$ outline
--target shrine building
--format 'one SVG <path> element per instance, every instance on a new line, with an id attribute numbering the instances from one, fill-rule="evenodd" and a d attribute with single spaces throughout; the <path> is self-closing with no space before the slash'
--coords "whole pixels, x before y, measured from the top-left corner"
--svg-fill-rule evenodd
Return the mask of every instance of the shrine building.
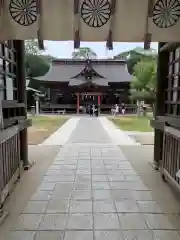
<path id="1" fill-rule="evenodd" d="M 52 64 L 46 75 L 36 78 L 36 81 L 39 81 L 40 85 L 46 93 L 47 97 L 44 101 L 41 101 L 40 106 L 41 111 L 56 111 L 65 109 L 66 112 L 75 113 L 79 113 L 81 108 L 91 104 L 99 105 L 101 112 L 110 112 L 112 105 L 124 103 L 129 106 L 130 102 L 129 93 L 130 83 L 133 77 L 128 73 L 125 60 L 115 60 L 111 59 L 93 60 L 62 59 L 60 60 L 53 60 Z"/>

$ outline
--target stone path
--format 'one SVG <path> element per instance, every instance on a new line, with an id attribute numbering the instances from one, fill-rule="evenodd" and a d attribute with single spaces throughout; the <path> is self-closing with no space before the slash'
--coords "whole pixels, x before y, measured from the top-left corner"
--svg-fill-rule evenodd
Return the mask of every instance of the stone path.
<path id="1" fill-rule="evenodd" d="M 110 137 L 108 135 L 104 130 L 101 123 L 98 119 L 94 117 L 95 118 L 86 117 L 82 117 L 79 122 L 79 123 L 76 128 L 76 129 L 72 134 L 68 142 L 71 143 L 94 143 L 110 143 L 111 141 Z"/>
<path id="2" fill-rule="evenodd" d="M 81 118 L 75 130 L 72 134 L 67 144 L 65 144 L 56 157 L 53 164 L 48 170 L 44 177 L 44 181 L 30 200 L 14 227 L 9 240 L 77 240 L 171 240 L 180 240 L 178 230 L 169 222 L 168 217 L 168 213 L 163 213 L 155 201 L 153 201 L 151 192 L 143 183 L 138 175 L 133 169 L 129 162 L 122 153 L 119 147 L 113 144 L 110 138 L 101 125 L 99 120 L 95 118 Z"/>
<path id="3" fill-rule="evenodd" d="M 123 131 L 121 130 L 117 127 L 110 121 L 105 117 L 100 117 L 99 119 L 103 127 L 106 131 L 107 133 L 111 138 L 112 142 L 116 145 L 140 145 L 140 144 L 136 142 L 136 141 Z"/>

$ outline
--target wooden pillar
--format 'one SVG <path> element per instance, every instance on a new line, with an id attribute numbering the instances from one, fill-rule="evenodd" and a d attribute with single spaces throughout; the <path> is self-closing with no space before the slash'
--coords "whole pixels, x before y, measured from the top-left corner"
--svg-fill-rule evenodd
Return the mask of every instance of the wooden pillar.
<path id="1" fill-rule="evenodd" d="M 80 105 L 79 107 L 80 103 L 79 98 L 79 93 L 76 93 L 77 99 L 77 114 L 79 114 L 79 109 Z"/>
<path id="2" fill-rule="evenodd" d="M 157 116 L 163 116 L 165 111 L 164 106 L 165 108 L 165 90 L 167 85 L 168 79 L 167 80 L 168 72 L 169 52 L 167 51 L 162 51 L 161 53 L 160 49 L 164 43 L 159 43 L 158 50 L 158 57 L 157 80 L 156 95 L 155 114 L 155 119 L 157 119 Z M 161 130 L 155 129 L 154 146 L 154 164 L 156 169 L 158 169 L 159 168 L 159 164 L 162 159 L 163 145 L 163 133 Z"/>
<path id="3" fill-rule="evenodd" d="M 100 112 L 101 100 L 101 96 L 99 94 L 98 97 L 98 102 L 99 114 Z"/>
<path id="4" fill-rule="evenodd" d="M 24 114 L 27 119 L 27 101 L 26 82 L 25 61 L 25 56 L 24 41 L 20 40 L 16 40 L 17 62 L 17 69 L 16 73 L 17 79 L 17 85 L 18 101 L 25 104 L 24 113 Z M 21 159 L 23 162 L 24 169 L 26 169 L 27 170 L 29 165 L 28 158 L 28 146 L 27 133 L 27 129 L 24 129 L 24 130 L 20 132 L 20 153 Z"/>
<path id="5" fill-rule="evenodd" d="M 98 103 L 99 107 L 101 103 L 101 97 L 102 96 L 98 95 Z"/>

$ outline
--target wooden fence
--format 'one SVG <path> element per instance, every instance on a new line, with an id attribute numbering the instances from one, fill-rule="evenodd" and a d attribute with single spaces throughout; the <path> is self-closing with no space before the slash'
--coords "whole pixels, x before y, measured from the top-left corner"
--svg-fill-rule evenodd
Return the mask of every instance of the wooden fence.
<path id="1" fill-rule="evenodd" d="M 18 40 L 14 41 L 0 41 L 0 109 L 0 218 L 3 211 L 3 203 L 13 187 L 14 184 L 20 176 L 20 170 L 22 165 L 21 161 L 22 159 L 25 167 L 27 158 L 24 156 L 27 155 L 27 134 L 26 129 L 31 125 L 31 121 L 27 120 L 26 101 L 26 93 L 25 89 L 26 87 L 24 59 L 24 45 L 23 41 Z"/>
<path id="2" fill-rule="evenodd" d="M 0 142 L 0 151 L 1 155 L 0 162 L 0 189 L 1 203 L 2 205 L 7 196 L 10 190 L 10 181 L 11 183 L 14 177 L 14 181 L 16 181 L 20 175 L 21 162 L 20 157 L 20 142 L 19 133 L 20 132 L 16 131 L 12 134 L 11 134 L 5 138 Z"/>
<path id="3" fill-rule="evenodd" d="M 27 120 L 20 121 L 15 125 L 1 131 L 0 132 L 0 153 L 1 157 L 0 158 L 0 209 L 2 209 L 4 201 L 10 192 L 13 187 L 14 183 L 20 178 L 20 174 L 21 168 L 23 164 L 21 158 L 20 149 L 21 151 L 20 142 L 20 133 L 29 126 L 31 125 L 31 120 Z"/>
<path id="4" fill-rule="evenodd" d="M 69 104 L 40 104 L 40 112 L 43 113 L 58 113 L 59 110 L 61 110 L 65 109 L 66 111 L 66 113 L 76 113 L 77 111 L 77 105 Z M 127 115 L 128 114 L 136 114 L 137 112 L 137 105 L 135 104 L 126 104 L 125 106 Z M 102 113 L 110 114 L 111 112 L 112 104 L 101 104 L 100 107 Z"/>
<path id="5" fill-rule="evenodd" d="M 159 167 L 164 180 L 169 182 L 178 190 L 180 190 L 180 178 L 177 174 L 180 169 L 180 120 L 178 117 L 158 116 L 157 115 L 157 119 L 151 121 L 151 125 L 163 135 L 161 149 L 160 146 L 158 150 L 160 153 L 162 149 L 162 154 L 160 163 Z"/>
<path id="6" fill-rule="evenodd" d="M 175 185 L 178 190 L 180 190 L 180 178 L 178 177 L 177 176 L 177 172 L 179 171 L 180 167 L 180 131 L 174 128 L 167 126 L 164 128 L 163 147 L 163 151 L 161 167 L 161 171 L 165 180 L 169 180 Z"/>

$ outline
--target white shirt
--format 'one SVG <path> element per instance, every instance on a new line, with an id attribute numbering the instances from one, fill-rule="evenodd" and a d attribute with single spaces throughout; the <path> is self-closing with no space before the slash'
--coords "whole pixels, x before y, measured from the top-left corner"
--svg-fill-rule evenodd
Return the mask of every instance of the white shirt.
<path id="1" fill-rule="evenodd" d="M 116 110 L 115 108 L 117 114 L 119 111 L 119 106 L 116 106 Z"/>

